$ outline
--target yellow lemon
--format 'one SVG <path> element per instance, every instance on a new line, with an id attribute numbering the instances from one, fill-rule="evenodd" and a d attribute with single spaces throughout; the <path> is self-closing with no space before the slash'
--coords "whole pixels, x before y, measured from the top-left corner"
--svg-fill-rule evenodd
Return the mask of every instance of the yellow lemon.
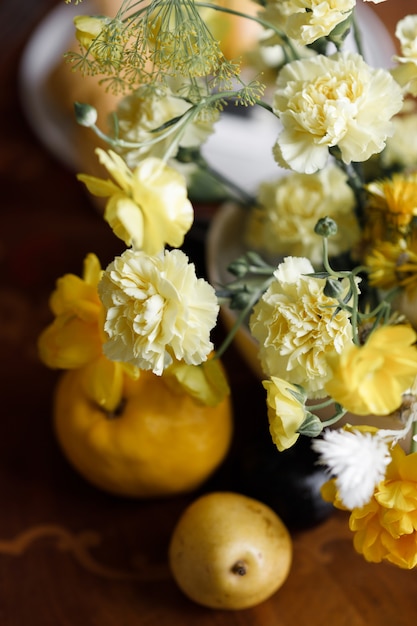
<path id="1" fill-rule="evenodd" d="M 231 402 L 229 396 L 214 408 L 198 404 L 187 394 L 175 392 L 159 377 L 150 372 L 142 372 L 137 381 L 125 376 L 122 404 L 114 414 L 110 414 L 91 401 L 85 392 L 83 382 L 83 369 L 65 371 L 57 385 L 54 403 L 54 422 L 57 438 L 67 459 L 88 481 L 105 491 L 124 496 L 137 497 L 159 497 L 192 491 L 205 481 L 221 463 L 228 451 L 232 435 L 232 417 Z"/>

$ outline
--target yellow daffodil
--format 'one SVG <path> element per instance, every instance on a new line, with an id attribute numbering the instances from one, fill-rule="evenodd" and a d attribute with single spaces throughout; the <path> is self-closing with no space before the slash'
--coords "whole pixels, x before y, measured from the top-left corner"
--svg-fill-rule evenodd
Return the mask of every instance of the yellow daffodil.
<path id="1" fill-rule="evenodd" d="M 270 433 L 275 444 L 280 451 L 290 448 L 297 440 L 299 436 L 298 429 L 304 421 L 307 413 L 299 386 L 293 385 L 282 379 L 277 377 L 271 377 L 271 379 L 263 381 L 263 386 L 266 390 L 267 394 L 267 405 Z"/>
<path id="2" fill-rule="evenodd" d="M 331 354 L 327 360 L 332 371 L 332 375 L 326 383 L 325 388 L 329 395 L 351 413 L 362 415 L 374 414 L 379 415 L 388 415 L 394 411 L 400 406 L 402 399 L 402 394 L 412 386 L 417 373 L 417 350 L 414 344 L 416 340 L 416 333 L 411 327 L 404 325 L 378 327 L 369 337 L 367 342 L 360 347 L 353 344 L 347 345 L 341 354 Z"/>
<path id="3" fill-rule="evenodd" d="M 413 292 L 417 287 L 417 251 L 411 250 L 403 239 L 396 243 L 392 243 L 388 241 L 377 242 L 373 248 L 369 252 L 365 258 L 365 265 L 370 269 L 369 276 L 369 281 L 370 285 L 384 289 L 389 289 L 398 286 L 404 287 L 408 291 Z"/>
<path id="4" fill-rule="evenodd" d="M 89 254 L 85 259 L 82 279 L 74 274 L 68 274 L 58 279 L 56 287 L 50 298 L 50 307 L 56 319 L 43 331 L 39 338 L 38 345 L 40 357 L 44 364 L 51 368 L 66 369 L 72 369 L 80 367 L 102 355 L 102 329 L 104 321 L 103 308 L 98 296 L 97 287 L 101 274 L 100 264 L 95 254 Z"/>
<path id="5" fill-rule="evenodd" d="M 113 180 L 106 180 L 83 174 L 78 175 L 79 180 L 85 183 L 91 194 L 101 197 L 108 197 L 104 218 L 111 226 L 115 234 L 129 246 L 133 245 L 151 255 L 160 252 L 165 246 L 180 247 L 193 221 L 193 208 L 187 197 L 185 179 L 180 173 L 165 164 L 161 159 L 151 157 L 144 159 L 132 172 L 121 157 L 112 151 L 96 149 L 100 161 L 111 175 Z"/>

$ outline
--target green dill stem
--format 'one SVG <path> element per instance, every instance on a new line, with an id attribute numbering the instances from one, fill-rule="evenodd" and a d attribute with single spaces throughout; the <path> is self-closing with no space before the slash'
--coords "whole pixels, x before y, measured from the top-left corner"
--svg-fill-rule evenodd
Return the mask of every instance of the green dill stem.
<path id="1" fill-rule="evenodd" d="M 332 276 L 336 278 L 344 278 L 348 277 L 352 293 L 352 297 L 353 301 L 351 309 L 352 340 L 357 345 L 359 345 L 358 328 L 358 291 L 354 275 L 350 272 L 335 272 L 330 265 L 328 254 L 328 242 L 327 237 L 323 237 L 323 264 L 326 271 Z"/>
<path id="2" fill-rule="evenodd" d="M 266 28 L 274 31 L 285 44 L 288 48 L 291 54 L 291 60 L 299 59 L 300 58 L 291 41 L 285 33 L 269 22 L 257 16 L 253 16 L 242 12 L 212 4 L 209 2 L 195 2 L 195 5 L 200 7 L 207 8 L 226 13 L 254 21 L 255 22 Z"/>
<path id="3" fill-rule="evenodd" d="M 273 109 L 271 105 L 261 100 L 256 100 L 255 105 L 259 106 L 263 108 L 269 112 L 273 114 L 274 114 Z"/>
<path id="4" fill-rule="evenodd" d="M 245 205 L 252 206 L 256 203 L 256 199 L 252 195 L 248 193 L 238 185 L 225 176 L 224 174 L 211 167 L 201 154 L 194 161 L 200 169 L 204 171 L 219 182 L 230 190 L 236 195 L 242 199 Z"/>

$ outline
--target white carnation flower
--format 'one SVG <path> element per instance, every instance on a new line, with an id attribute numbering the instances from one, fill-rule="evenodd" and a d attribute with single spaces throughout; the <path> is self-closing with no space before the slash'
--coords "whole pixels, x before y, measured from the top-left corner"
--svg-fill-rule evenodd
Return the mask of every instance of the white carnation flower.
<path id="1" fill-rule="evenodd" d="M 203 279 L 196 277 L 194 265 L 188 262 L 187 256 L 180 250 L 167 251 L 155 256 L 150 256 L 143 252 L 129 249 L 111 263 L 104 272 L 98 287 L 100 297 L 106 310 L 105 331 L 108 338 L 103 347 L 106 356 L 112 360 L 126 362 L 159 375 L 175 360 L 194 365 L 203 363 L 214 346 L 209 339 L 211 330 L 215 325 L 219 309 L 214 289 Z"/>
<path id="2" fill-rule="evenodd" d="M 316 439 L 312 441 L 312 447 L 320 456 L 320 463 L 327 466 L 334 477 L 339 496 L 344 505 L 350 510 L 364 506 L 371 498 L 377 485 L 385 477 L 387 465 L 392 461 L 389 449 L 389 440 L 380 436 L 376 433 L 364 432 L 357 430 L 325 430 L 322 439 Z"/>
<path id="3" fill-rule="evenodd" d="M 274 147 L 274 155 L 279 165 L 301 172 L 311 174 L 323 168 L 327 162 L 330 148 L 338 147 L 344 163 L 365 161 L 384 148 L 386 139 L 392 132 L 391 118 L 403 107 L 401 89 L 388 71 L 369 67 L 358 53 L 338 53 L 329 57 L 322 55 L 289 63 L 279 73 L 273 104 L 274 113 L 280 118 L 283 128 Z"/>

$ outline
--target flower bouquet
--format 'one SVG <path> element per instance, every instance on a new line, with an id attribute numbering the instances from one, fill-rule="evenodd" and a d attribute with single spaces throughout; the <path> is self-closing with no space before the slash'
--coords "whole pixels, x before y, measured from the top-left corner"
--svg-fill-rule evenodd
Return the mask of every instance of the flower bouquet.
<path id="1" fill-rule="evenodd" d="M 77 121 L 109 146 L 97 149 L 97 156 L 110 178 L 79 174 L 78 178 L 94 196 L 105 199 L 104 218 L 127 249 L 103 270 L 92 256 L 75 290 L 51 299 L 55 320 L 39 338 L 40 356 L 48 366 L 69 369 L 94 364 L 84 384 L 95 401 L 114 410 L 123 399 L 123 376 L 138 377 L 143 369 L 171 379 L 200 403 L 217 405 L 229 391 L 219 361 L 241 325 L 246 323 L 258 347 L 271 436 L 279 452 L 289 448 L 301 437 L 308 437 L 330 475 L 322 496 L 339 508 L 351 511 L 349 522 L 356 550 L 371 562 L 389 561 L 402 568 L 417 567 L 417 429 L 416 396 L 417 357 L 414 298 L 417 282 L 417 151 L 410 138 L 417 125 L 417 14 L 399 21 L 396 32 L 401 49 L 391 70 L 371 67 L 363 56 L 355 0 L 261 0 L 243 3 L 184 0 L 121 0 L 115 15 L 79 16 L 74 20 L 80 50 L 66 55 L 74 70 L 100 77 L 103 88 L 121 94 L 108 134 L 97 125 L 97 111 L 87 103 L 74 103 Z M 263 182 L 252 197 L 205 159 L 200 148 L 215 129 L 224 109 L 231 105 L 244 108 L 262 107 L 278 122 L 270 147 L 277 164 L 277 179 Z M 231 282 L 216 286 L 199 277 L 181 247 L 195 217 L 191 200 L 203 177 L 204 184 L 221 190 L 222 197 L 244 207 L 246 253 L 230 263 Z M 230 18 L 259 26 L 239 61 L 231 58 L 227 30 Z M 222 304 L 236 311 L 236 322 L 216 352 L 210 338 Z M 354 34 L 356 51 L 345 51 L 347 34 Z"/>

